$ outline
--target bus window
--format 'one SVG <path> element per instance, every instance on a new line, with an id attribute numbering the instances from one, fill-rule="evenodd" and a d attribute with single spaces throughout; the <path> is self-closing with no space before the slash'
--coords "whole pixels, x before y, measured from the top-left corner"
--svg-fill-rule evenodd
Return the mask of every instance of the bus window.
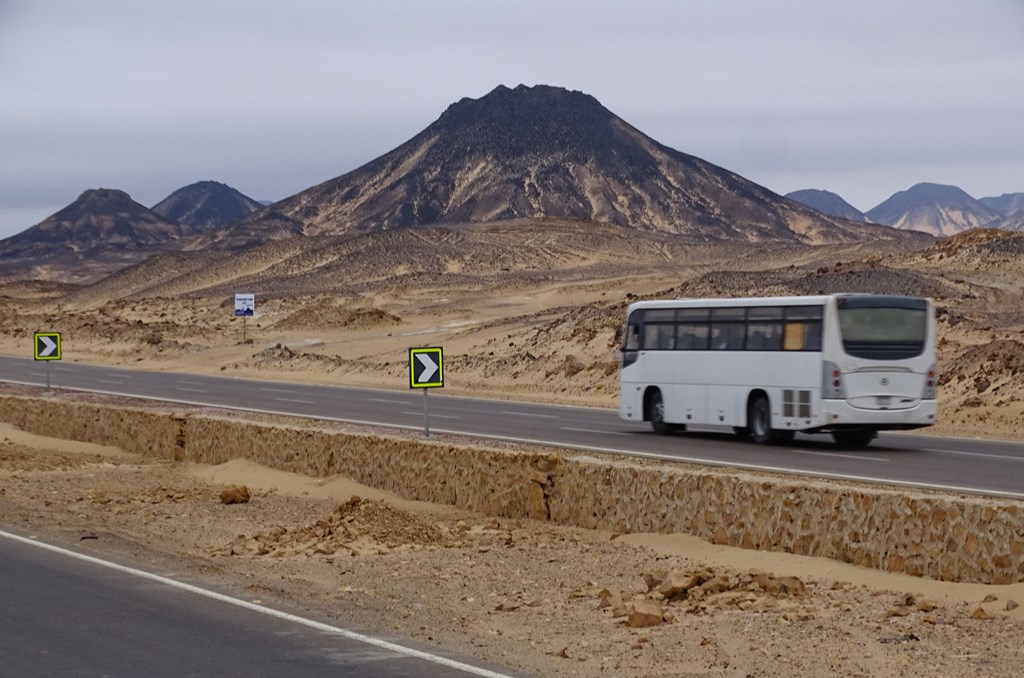
<path id="1" fill-rule="evenodd" d="M 631 323 L 627 325 L 625 336 L 623 349 L 626 351 L 635 351 L 640 349 L 640 328 L 638 324 Z"/>
<path id="2" fill-rule="evenodd" d="M 648 350 L 672 350 L 675 346 L 675 325 L 664 323 L 646 323 L 644 327 L 643 349 Z"/>
<path id="3" fill-rule="evenodd" d="M 822 342 L 822 328 L 823 306 L 795 306 L 784 308 L 785 319 L 783 344 L 782 349 L 789 351 L 820 351 Z"/>
<path id="4" fill-rule="evenodd" d="M 676 348 L 682 350 L 707 350 L 709 343 L 709 328 L 706 323 L 700 324 L 681 323 L 677 327 L 677 341 Z"/>
<path id="5" fill-rule="evenodd" d="M 798 351 L 803 350 L 805 330 L 805 324 L 801 322 L 786 322 L 784 329 L 784 336 L 783 349 L 789 351 Z"/>
<path id="6" fill-rule="evenodd" d="M 711 327 L 711 348 L 714 350 L 742 350 L 744 345 L 744 325 L 741 323 L 713 323 Z"/>
<path id="7" fill-rule="evenodd" d="M 712 308 L 711 341 L 711 349 L 716 350 L 742 350 L 744 346 L 745 328 L 744 321 L 747 309 L 743 307 Z"/>
<path id="8" fill-rule="evenodd" d="M 752 307 L 748 309 L 746 335 L 747 339 L 746 344 L 746 350 L 779 350 L 782 346 L 782 330 L 783 308 L 776 306 L 769 307 Z"/>

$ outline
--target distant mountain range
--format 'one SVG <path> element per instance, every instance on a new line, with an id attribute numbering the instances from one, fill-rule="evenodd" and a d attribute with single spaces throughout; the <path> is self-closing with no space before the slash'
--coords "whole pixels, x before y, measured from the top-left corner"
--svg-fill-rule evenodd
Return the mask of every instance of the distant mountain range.
<path id="1" fill-rule="evenodd" d="M 179 189 L 150 209 L 132 201 L 126 193 L 111 189 L 86 190 L 74 203 L 22 233 L 0 242 L 0 262 L 8 279 L 16 269 L 41 276 L 58 266 L 80 266 L 89 258 L 106 262 L 112 270 L 157 252 L 192 251 L 210 248 L 236 251 L 301 236 L 332 236 L 418 227 L 552 218 L 674 235 L 689 242 L 743 241 L 816 244 L 874 239 L 926 238 L 925 234 L 948 235 L 979 226 L 1021 227 L 1024 193 L 976 200 L 956 187 L 920 183 L 863 214 L 833 192 L 818 190 L 797 191 L 784 197 L 727 170 L 658 143 L 606 109 L 591 95 L 555 87 L 522 85 L 512 89 L 500 86 L 479 99 L 463 99 L 449 106 L 436 121 L 404 144 L 355 170 L 267 206 L 221 183 L 206 180 Z"/>
<path id="2" fill-rule="evenodd" d="M 907 190 L 896 193 L 881 204 L 862 214 L 836 194 L 814 189 L 791 192 L 785 196 L 829 215 L 878 223 L 900 229 L 923 231 L 937 236 L 946 236 L 981 227 L 1021 230 L 1024 222 L 1024 193 L 1005 194 L 997 198 L 975 199 L 958 187 L 929 183 L 920 183 Z"/>

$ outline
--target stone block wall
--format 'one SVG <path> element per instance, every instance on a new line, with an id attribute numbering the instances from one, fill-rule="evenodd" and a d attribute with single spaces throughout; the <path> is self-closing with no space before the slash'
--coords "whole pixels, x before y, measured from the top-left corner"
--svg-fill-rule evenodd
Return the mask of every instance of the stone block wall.
<path id="1" fill-rule="evenodd" d="M 409 499 L 446 504 L 503 517 L 545 520 L 560 524 L 622 532 L 675 532 L 696 535 L 717 544 L 825 557 L 862 566 L 944 580 L 1001 584 L 1024 581 L 1024 504 L 1015 501 L 698 467 L 687 465 L 547 449 L 517 451 L 380 435 L 344 433 L 317 428 L 315 422 L 303 420 L 287 425 L 189 413 L 143 410 L 64 400 L 0 396 L 0 420 L 37 434 L 115 446 L 151 457 L 216 464 L 242 457 L 273 468 L 319 477 L 338 474 Z"/>

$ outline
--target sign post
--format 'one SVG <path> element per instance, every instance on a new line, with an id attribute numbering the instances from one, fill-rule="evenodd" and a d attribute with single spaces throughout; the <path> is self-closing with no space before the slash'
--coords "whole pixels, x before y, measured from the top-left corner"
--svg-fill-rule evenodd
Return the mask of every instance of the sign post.
<path id="1" fill-rule="evenodd" d="M 49 392 L 51 387 L 50 372 L 50 365 L 49 361 L 61 359 L 61 334 L 58 332 L 34 332 L 34 356 L 36 361 L 41 360 L 46 361 L 46 387 Z"/>
<path id="2" fill-rule="evenodd" d="M 424 434 L 425 438 L 430 438 L 428 400 L 427 396 L 431 388 L 442 388 L 444 384 L 443 359 L 443 347 L 437 347 L 409 348 L 410 380 L 410 388 L 423 390 L 424 421 Z"/>
<path id="3" fill-rule="evenodd" d="M 255 295 L 251 293 L 235 293 L 235 317 L 241 317 L 243 321 L 242 325 L 243 329 L 243 344 L 247 342 L 246 329 L 246 323 L 247 317 L 254 316 L 255 308 Z"/>

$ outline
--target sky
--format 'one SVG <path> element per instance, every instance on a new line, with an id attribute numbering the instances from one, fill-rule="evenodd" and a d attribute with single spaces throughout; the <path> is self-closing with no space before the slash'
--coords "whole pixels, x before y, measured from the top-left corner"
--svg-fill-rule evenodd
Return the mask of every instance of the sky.
<path id="1" fill-rule="evenodd" d="M 219 180 L 258 200 L 278 200 L 359 167 L 400 145 L 436 120 L 449 105 L 465 97 L 480 98 L 499 85 L 552 85 L 585 92 L 630 124 L 667 146 L 714 163 L 782 194 L 807 187 L 835 192 L 863 212 L 919 182 L 955 185 L 977 198 L 1024 191 L 1024 0 L 510 0 L 294 0 L 288 3 L 193 0 L 146 2 L 135 0 L 0 0 L 0 239 L 25 230 L 93 188 L 118 188 L 149 208 L 179 188 L 200 180 Z"/>

